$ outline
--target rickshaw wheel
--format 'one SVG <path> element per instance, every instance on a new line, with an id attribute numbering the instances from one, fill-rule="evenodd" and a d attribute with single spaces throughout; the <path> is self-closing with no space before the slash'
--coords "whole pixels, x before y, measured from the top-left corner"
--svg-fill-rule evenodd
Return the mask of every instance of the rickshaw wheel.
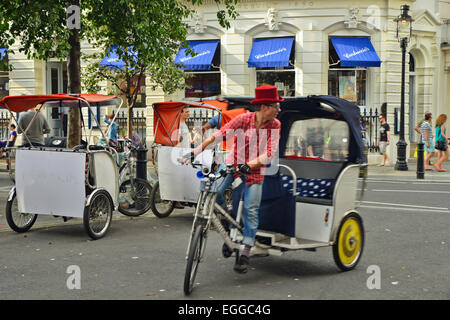
<path id="1" fill-rule="evenodd" d="M 162 200 L 160 196 L 159 184 L 158 180 L 154 185 L 151 194 L 150 198 L 151 208 L 152 211 L 157 217 L 162 218 L 168 217 L 172 212 L 174 209 L 175 202 L 168 200 Z"/>
<path id="2" fill-rule="evenodd" d="M 5 212 L 7 222 L 11 229 L 16 232 L 21 233 L 26 232 L 32 227 L 36 220 L 38 215 L 36 214 L 22 213 L 18 211 L 18 207 L 16 195 L 15 191 L 11 200 L 7 202 L 6 207 L 6 214 Z"/>
<path id="3" fill-rule="evenodd" d="M 93 196 L 91 200 L 89 205 L 85 207 L 84 214 L 84 226 L 88 234 L 92 239 L 96 240 L 102 238 L 106 233 L 110 225 L 112 220 L 112 216 L 113 208 L 112 201 L 108 193 L 104 190 L 98 190 Z"/>
<path id="4" fill-rule="evenodd" d="M 127 180 L 121 183 L 119 190 L 119 206 L 118 210 L 123 214 L 129 216 L 138 216 L 144 214 L 150 209 L 151 203 L 152 186 L 146 181 L 139 178 L 134 178 L 134 191 L 132 187 L 131 180 Z"/>
<path id="5" fill-rule="evenodd" d="M 333 255 L 336 265 L 343 271 L 348 271 L 353 269 L 358 263 L 362 255 L 364 243 L 364 230 L 361 217 L 356 213 L 352 213 L 347 216 L 344 219 L 341 223 L 338 231 L 336 241 L 333 247 Z"/>

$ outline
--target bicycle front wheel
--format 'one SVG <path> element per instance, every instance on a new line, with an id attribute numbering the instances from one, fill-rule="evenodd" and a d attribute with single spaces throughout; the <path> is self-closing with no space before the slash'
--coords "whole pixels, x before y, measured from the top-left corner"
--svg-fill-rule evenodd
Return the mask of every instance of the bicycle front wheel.
<path id="1" fill-rule="evenodd" d="M 139 178 L 135 178 L 132 182 L 131 179 L 125 181 L 121 183 L 119 190 L 119 206 L 118 210 L 123 214 L 129 216 L 138 216 L 143 214 L 149 210 L 151 206 L 151 196 L 152 188 L 150 184 L 145 180 Z"/>
<path id="2" fill-rule="evenodd" d="M 187 262 L 184 281 L 184 291 L 185 295 L 189 295 L 192 292 L 196 275 L 198 270 L 198 268 L 206 242 L 206 235 L 204 231 L 204 227 L 201 225 L 197 225 L 190 245 Z"/>

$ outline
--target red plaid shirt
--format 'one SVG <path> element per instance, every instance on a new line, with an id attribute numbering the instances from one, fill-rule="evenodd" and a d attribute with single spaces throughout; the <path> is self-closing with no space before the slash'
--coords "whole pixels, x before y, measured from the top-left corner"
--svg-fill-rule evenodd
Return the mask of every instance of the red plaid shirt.
<path id="1" fill-rule="evenodd" d="M 261 155 L 266 154 L 269 160 L 276 154 L 278 147 L 281 123 L 277 118 L 266 123 L 257 131 L 255 126 L 256 112 L 243 114 L 238 116 L 229 122 L 218 131 L 213 134 L 215 139 L 225 141 L 229 144 L 234 143 L 231 147 L 227 145 L 227 151 L 232 149 L 225 162 L 236 166 L 239 164 L 247 163 L 255 159 Z M 260 167 L 252 169 L 250 174 L 246 176 L 246 184 L 250 185 L 264 181 L 264 167 Z"/>

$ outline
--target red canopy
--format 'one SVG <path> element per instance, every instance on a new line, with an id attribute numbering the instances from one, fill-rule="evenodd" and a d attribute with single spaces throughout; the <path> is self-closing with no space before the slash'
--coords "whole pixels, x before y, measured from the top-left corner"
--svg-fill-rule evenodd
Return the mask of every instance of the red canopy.
<path id="1" fill-rule="evenodd" d="M 227 102 L 216 100 L 208 100 L 204 102 L 162 102 L 153 104 L 154 112 L 154 131 L 155 143 L 170 146 L 176 145 L 178 141 L 178 137 L 172 135 L 175 130 L 179 129 L 180 116 L 180 112 L 184 106 L 211 109 L 220 112 L 222 115 L 222 121 L 221 126 L 222 126 L 238 115 L 246 112 L 246 110 L 242 108 L 242 109 L 227 110 L 228 104 Z"/>
<path id="2" fill-rule="evenodd" d="M 0 106 L 13 112 L 22 112 L 34 108 L 38 105 L 42 104 L 49 101 L 73 101 L 81 99 L 86 101 L 90 103 L 100 103 L 110 101 L 116 99 L 117 97 L 112 95 L 90 94 L 71 95 L 65 94 L 54 94 L 50 95 L 27 95 L 9 96 L 3 97 L 0 101 Z"/>
<path id="3" fill-rule="evenodd" d="M 165 145 L 172 146 L 176 145 L 178 141 L 178 137 L 172 134 L 179 128 L 180 118 L 180 112 L 184 106 L 211 109 L 211 110 L 220 111 L 220 109 L 208 104 L 193 102 L 162 102 L 153 104 L 154 112 L 154 131 L 155 143 Z"/>

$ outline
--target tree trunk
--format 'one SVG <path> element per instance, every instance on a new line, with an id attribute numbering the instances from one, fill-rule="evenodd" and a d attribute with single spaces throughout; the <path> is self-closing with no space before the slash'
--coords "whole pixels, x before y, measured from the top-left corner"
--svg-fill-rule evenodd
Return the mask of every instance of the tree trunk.
<path id="1" fill-rule="evenodd" d="M 81 81 L 80 70 L 81 66 L 80 61 L 80 41 L 77 29 L 72 29 L 69 41 L 71 47 L 68 59 L 68 89 L 70 94 L 81 94 Z M 69 108 L 68 129 L 68 138 L 67 147 L 71 148 L 81 143 L 81 136 L 80 113 L 79 108 Z M 72 0 L 70 4 L 79 6 L 79 0 Z"/>

